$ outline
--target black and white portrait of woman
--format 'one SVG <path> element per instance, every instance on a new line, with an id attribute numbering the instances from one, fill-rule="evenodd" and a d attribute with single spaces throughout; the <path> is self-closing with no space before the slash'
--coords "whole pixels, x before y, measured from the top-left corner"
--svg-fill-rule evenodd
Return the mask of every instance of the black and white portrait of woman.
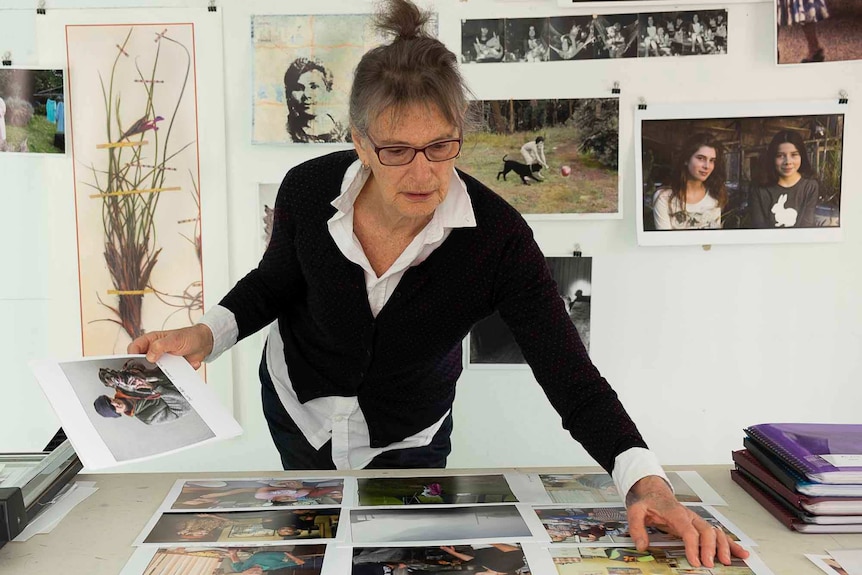
<path id="1" fill-rule="evenodd" d="M 302 143 L 319 142 L 342 142 L 349 141 L 349 131 L 325 109 L 327 101 L 333 89 L 333 75 L 318 59 L 301 57 L 291 62 L 284 75 L 284 86 L 287 111 L 286 129 L 292 142 Z"/>

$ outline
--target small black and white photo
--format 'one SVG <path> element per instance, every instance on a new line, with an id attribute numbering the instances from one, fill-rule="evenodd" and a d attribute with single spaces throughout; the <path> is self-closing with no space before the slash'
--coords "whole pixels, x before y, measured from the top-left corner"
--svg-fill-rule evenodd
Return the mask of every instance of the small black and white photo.
<path id="1" fill-rule="evenodd" d="M 639 57 L 684 56 L 725 54 L 727 50 L 728 27 L 726 9 L 693 11 L 644 13 L 639 16 L 639 38 L 638 53 Z"/>
<path id="2" fill-rule="evenodd" d="M 638 22 L 638 14 L 611 14 L 594 16 L 591 23 L 592 33 L 596 39 L 595 58 L 602 59 L 637 58 Z"/>
<path id="3" fill-rule="evenodd" d="M 550 60 L 550 23 L 549 18 L 519 18 L 515 19 L 507 19 L 505 28 L 506 32 L 505 40 L 506 52 L 505 61 L 520 62 L 544 62 Z"/>
<path id="4" fill-rule="evenodd" d="M 506 21 L 502 19 L 482 19 L 478 20 L 461 20 L 461 51 L 462 63 L 487 63 L 502 62 L 506 51 L 505 41 L 506 29 Z"/>
<path id="5" fill-rule="evenodd" d="M 557 285 L 561 301 L 587 351 L 589 351 L 592 284 L 592 257 L 547 257 L 546 261 L 552 277 Z M 499 311 L 475 324 L 468 337 L 469 359 L 468 363 L 472 368 L 478 365 L 498 367 L 511 365 L 526 364 L 524 356 L 511 331 L 501 317 Z"/>
<path id="6" fill-rule="evenodd" d="M 550 57 L 551 61 L 560 61 L 594 59 L 595 55 L 596 37 L 593 31 L 591 16 L 558 16 L 549 19 L 550 27 L 550 46 L 551 52 Z"/>
<path id="7" fill-rule="evenodd" d="M 242 431 L 238 424 L 218 402 L 214 394 L 182 357 L 165 355 L 157 364 L 150 363 L 144 356 L 132 355 L 82 359 L 62 362 L 46 361 L 32 363 L 31 367 L 81 460 L 89 468 L 95 469 L 164 454 L 212 440 L 236 436 Z"/>

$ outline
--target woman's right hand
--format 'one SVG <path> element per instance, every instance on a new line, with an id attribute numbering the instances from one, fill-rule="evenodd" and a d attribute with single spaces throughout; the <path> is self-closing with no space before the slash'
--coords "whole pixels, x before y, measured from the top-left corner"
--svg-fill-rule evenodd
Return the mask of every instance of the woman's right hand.
<path id="1" fill-rule="evenodd" d="M 204 359 L 213 351 L 213 335 L 209 327 L 204 324 L 197 324 L 192 326 L 179 329 L 146 333 L 132 341 L 127 348 L 127 354 L 146 354 L 147 360 L 154 364 L 164 353 L 183 356 L 194 369 L 199 369 Z"/>

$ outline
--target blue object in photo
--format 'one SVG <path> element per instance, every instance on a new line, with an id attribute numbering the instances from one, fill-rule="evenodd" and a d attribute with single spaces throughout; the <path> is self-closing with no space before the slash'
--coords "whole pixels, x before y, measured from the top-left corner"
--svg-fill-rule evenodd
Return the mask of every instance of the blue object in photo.
<path id="1" fill-rule="evenodd" d="M 65 133 L 65 117 L 64 102 L 61 101 L 57 103 L 56 116 L 56 122 L 57 126 L 56 133 Z"/>
<path id="2" fill-rule="evenodd" d="M 48 121 L 53 123 L 55 122 L 57 106 L 57 102 L 52 99 L 48 99 L 46 103 L 46 116 Z"/>

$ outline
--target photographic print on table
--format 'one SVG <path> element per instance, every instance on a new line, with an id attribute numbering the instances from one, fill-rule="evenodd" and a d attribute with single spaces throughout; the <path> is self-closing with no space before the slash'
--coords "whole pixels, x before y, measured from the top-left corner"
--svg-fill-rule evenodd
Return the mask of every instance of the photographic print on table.
<path id="1" fill-rule="evenodd" d="M 47 361 L 33 362 L 31 367 L 80 458 L 86 467 L 96 469 L 171 452 L 213 440 L 239 435 L 242 430 L 216 398 L 214 391 L 205 384 L 185 360 L 177 356 L 165 355 L 154 365 L 140 355 L 90 358 L 65 362 Z"/>
<path id="2" fill-rule="evenodd" d="M 429 505 L 446 504 L 509 503 L 518 501 L 503 475 L 462 475 L 458 476 L 358 478 L 359 506 Z"/>
<path id="3" fill-rule="evenodd" d="M 862 59 L 862 36 L 858 33 L 862 25 L 862 5 L 856 0 L 775 0 L 776 28 L 776 60 L 778 64 L 801 64 L 856 60 Z"/>
<path id="4" fill-rule="evenodd" d="M 197 67 L 194 23 L 179 24 L 99 25 L 66 25 L 66 39 L 69 67 L 69 114 L 73 140 L 81 322 L 83 354 L 89 356 L 125 352 L 128 343 L 145 332 L 189 326 L 204 313 L 201 213 L 201 158 L 212 154 L 198 148 L 199 112 L 196 78 L 207 69 Z"/>
<path id="5" fill-rule="evenodd" d="M 549 499 L 555 503 L 577 504 L 606 503 L 622 504 L 623 501 L 610 475 L 606 473 L 583 473 L 581 474 L 539 474 L 538 477 Z M 673 488 L 676 498 L 682 503 L 698 503 L 712 505 L 726 505 L 725 501 L 695 472 L 672 472 L 667 472 L 667 476 Z"/>
<path id="6" fill-rule="evenodd" d="M 367 575 L 389 573 L 399 573 L 399 566 L 403 566 L 404 573 L 456 573 L 460 572 L 528 575 L 532 573 L 520 544 L 514 543 L 492 543 L 490 544 L 456 545 L 444 545 L 428 547 L 353 547 L 352 570 L 350 575 Z"/>
<path id="7" fill-rule="evenodd" d="M 251 21 L 251 36 L 253 47 L 253 120 L 252 141 L 257 144 L 310 143 L 342 143 L 350 141 L 348 112 L 348 100 L 354 69 L 363 54 L 384 41 L 372 26 L 370 15 L 364 14 L 333 14 L 329 15 L 253 15 Z"/>
<path id="8" fill-rule="evenodd" d="M 570 544 L 588 544 L 594 546 L 614 546 L 635 545 L 629 531 L 629 526 L 625 507 L 621 505 L 596 507 L 591 506 L 550 508 L 546 507 L 533 507 L 536 513 L 553 543 Z M 702 506 L 687 506 L 712 526 L 722 529 L 732 541 L 741 542 L 740 536 L 735 532 L 739 530 L 730 524 L 713 509 Z M 677 537 L 648 526 L 647 530 L 651 544 L 660 546 L 679 544 L 681 540 Z M 751 544 L 747 537 L 742 543 Z"/>
<path id="9" fill-rule="evenodd" d="M 505 19 L 482 19 L 478 20 L 461 20 L 461 63 L 494 63 L 503 61 L 506 50 L 505 42 L 506 28 Z"/>
<path id="10" fill-rule="evenodd" d="M 521 18 L 505 20 L 505 33 L 506 61 L 521 62 L 544 62 L 550 60 L 550 27 L 549 18 Z"/>
<path id="11" fill-rule="evenodd" d="M 350 509 L 351 534 L 353 542 L 361 544 L 374 544 L 420 542 L 446 542 L 488 540 L 520 540 L 533 537 L 532 532 L 515 505 L 483 505 L 485 506 L 424 508 L 408 507 L 395 509 L 379 508 Z"/>
<path id="12" fill-rule="evenodd" d="M 263 479 L 190 480 L 178 482 L 167 498 L 174 500 L 170 505 L 171 510 L 249 509 L 267 507 L 306 506 L 311 507 L 341 505 L 343 500 L 344 480 L 340 478 L 318 479 L 287 479 L 267 478 Z"/>
<path id="13" fill-rule="evenodd" d="M 280 509 L 272 510 L 215 512 L 209 513 L 163 513 L 148 524 L 135 544 L 173 544 L 186 546 L 217 543 L 246 544 L 253 542 L 261 544 L 289 541 L 297 542 L 330 540 L 336 537 L 340 513 L 339 509 Z"/>
<path id="14" fill-rule="evenodd" d="M 595 58 L 596 37 L 592 25 L 594 19 L 590 16 L 559 16 L 550 18 L 550 61 L 582 60 Z"/>
<path id="15" fill-rule="evenodd" d="M 119 575 L 187 575 L 194 573 L 202 575 L 227 575 L 247 573 L 260 573 L 318 575 L 322 573 L 326 549 L 325 545 L 318 544 L 299 545 L 241 546 L 219 547 L 208 546 L 196 547 L 161 547 L 149 546 L 137 548 Z"/>
<path id="16" fill-rule="evenodd" d="M 586 98 L 582 99 L 480 100 L 471 103 L 472 112 L 479 121 L 481 128 L 466 133 L 457 167 L 484 182 L 488 182 L 495 191 L 522 214 L 532 219 L 607 219 L 620 217 L 620 191 L 618 171 L 619 120 L 619 103 L 617 98 Z"/>
<path id="17" fill-rule="evenodd" d="M 728 27 L 726 10 L 701 10 L 699 11 L 643 13 L 639 16 L 639 34 L 638 57 L 657 57 L 724 54 L 727 50 Z"/>
<path id="18" fill-rule="evenodd" d="M 60 69 L 45 69 L 14 67 L 0 67 L 0 153 L 26 153 L 61 154 L 65 153 L 65 108 L 64 71 Z"/>
<path id="19" fill-rule="evenodd" d="M 684 546 L 660 547 L 650 547 L 643 551 L 639 551 L 632 546 L 611 548 L 591 547 L 552 547 L 550 553 L 559 575 L 638 575 L 647 571 L 651 575 L 754 575 L 770 572 L 759 558 L 753 555 L 747 560 L 732 558 L 731 564 L 726 566 L 716 560 L 714 567 L 708 569 L 701 567 L 695 568 L 687 561 Z"/>
<path id="20" fill-rule="evenodd" d="M 590 334 L 592 257 L 547 257 L 546 261 L 552 277 L 558 286 L 561 302 L 570 318 L 585 348 L 589 352 Z M 503 320 L 498 311 L 490 316 L 478 322 L 470 331 L 467 344 L 469 368 L 492 367 L 497 368 L 515 365 L 526 365 L 526 361 L 514 335 Z"/>
<path id="21" fill-rule="evenodd" d="M 796 103 L 706 104 L 651 105 L 635 113 L 638 242 L 642 245 L 660 245 L 836 241 L 841 239 L 841 197 L 843 142 L 846 105 L 833 100 Z"/>

